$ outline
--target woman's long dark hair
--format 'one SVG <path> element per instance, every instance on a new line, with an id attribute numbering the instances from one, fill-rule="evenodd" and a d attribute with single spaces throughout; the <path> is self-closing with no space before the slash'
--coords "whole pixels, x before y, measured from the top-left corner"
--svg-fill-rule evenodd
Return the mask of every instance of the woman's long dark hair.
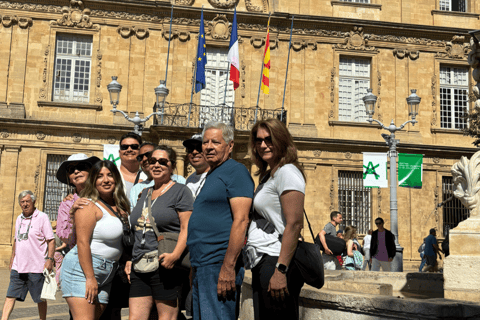
<path id="1" fill-rule="evenodd" d="M 121 176 L 116 165 L 112 162 L 107 160 L 102 160 L 104 161 L 99 161 L 93 165 L 89 172 L 89 175 L 85 187 L 82 191 L 80 196 L 83 197 L 88 198 L 95 202 L 99 199 L 100 195 L 96 187 L 96 182 L 100 172 L 102 168 L 106 168 L 112 173 L 115 183 L 115 189 L 113 193 L 113 197 L 117 208 L 119 212 L 129 215 L 130 213 L 130 204 L 128 199 L 124 192 L 124 188 Z"/>
<path id="2" fill-rule="evenodd" d="M 250 137 L 250 147 L 253 161 L 259 169 L 255 174 L 256 175 L 262 178 L 267 173 L 268 163 L 261 158 L 256 148 L 256 143 L 255 141 L 259 128 L 263 128 L 269 132 L 272 139 L 272 142 L 277 165 L 276 168 L 270 168 L 270 170 L 275 170 L 286 164 L 292 164 L 298 168 L 306 181 L 306 177 L 304 171 L 298 160 L 297 149 L 294 143 L 293 138 L 286 127 L 285 124 L 277 119 L 267 119 L 256 122 L 251 130 Z"/>

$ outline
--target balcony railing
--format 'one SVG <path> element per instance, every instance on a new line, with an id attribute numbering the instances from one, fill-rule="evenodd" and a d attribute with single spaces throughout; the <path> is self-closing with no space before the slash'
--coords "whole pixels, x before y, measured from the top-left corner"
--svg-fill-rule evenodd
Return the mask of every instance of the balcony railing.
<path id="1" fill-rule="evenodd" d="M 280 109 L 274 110 L 270 110 L 251 108 L 246 108 L 232 107 L 227 105 L 203 106 L 188 103 L 182 104 L 170 104 L 166 103 L 162 110 L 161 106 L 158 111 L 163 112 L 163 115 L 156 117 L 155 122 L 156 125 L 176 127 L 185 127 L 200 128 L 210 121 L 220 121 L 231 124 L 237 130 L 242 131 L 246 131 L 250 130 L 256 121 L 271 118 L 276 118 L 286 123 L 286 111 L 282 112 Z"/>

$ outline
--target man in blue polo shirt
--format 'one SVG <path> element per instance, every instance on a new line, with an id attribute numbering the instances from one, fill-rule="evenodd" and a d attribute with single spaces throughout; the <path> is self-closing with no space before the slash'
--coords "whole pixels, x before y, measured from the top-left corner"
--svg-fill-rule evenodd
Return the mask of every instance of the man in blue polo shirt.
<path id="1" fill-rule="evenodd" d="M 192 312 L 194 320 L 205 319 L 217 319 L 221 320 L 236 319 L 235 307 L 240 295 L 236 292 L 236 285 L 241 285 L 242 279 L 236 264 L 245 240 L 246 229 L 249 221 L 248 216 L 252 202 L 254 187 L 253 180 L 245 166 L 229 158 L 234 144 L 233 140 L 234 132 L 232 127 L 221 122 L 208 122 L 203 131 L 203 138 L 202 149 L 210 168 L 201 191 L 196 198 L 193 211 L 189 221 L 187 243 L 190 253 L 190 259 L 193 269 L 193 301 Z"/>

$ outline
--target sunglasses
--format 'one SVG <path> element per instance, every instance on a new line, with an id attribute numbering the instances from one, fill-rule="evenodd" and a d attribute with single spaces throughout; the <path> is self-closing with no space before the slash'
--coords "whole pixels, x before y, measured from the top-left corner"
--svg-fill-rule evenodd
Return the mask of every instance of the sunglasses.
<path id="1" fill-rule="evenodd" d="M 122 151 L 128 150 L 129 146 L 132 150 L 138 150 L 139 148 L 139 144 L 133 144 L 129 145 L 125 144 L 121 144 L 123 145 L 120 145 L 120 150 L 124 150 Z"/>
<path id="2" fill-rule="evenodd" d="M 153 151 L 149 151 L 149 152 L 144 153 L 137 156 L 136 159 L 139 162 L 141 162 L 144 158 L 145 157 L 149 158 L 151 156 L 152 152 Z"/>
<path id="3" fill-rule="evenodd" d="M 264 141 L 266 145 L 270 146 L 274 143 L 272 143 L 272 138 L 273 137 L 269 136 L 264 138 L 260 138 L 256 137 L 255 139 L 255 143 L 258 145 L 261 145 Z"/>
<path id="4" fill-rule="evenodd" d="M 91 167 L 91 165 L 87 163 L 77 163 L 79 164 L 75 164 L 69 165 L 66 169 L 67 173 L 70 174 L 74 173 L 76 170 L 81 171 L 88 171 Z"/>
<path id="5" fill-rule="evenodd" d="M 376 225 L 380 225 L 384 223 L 381 222 L 375 222 Z"/>
<path id="6" fill-rule="evenodd" d="M 202 147 L 200 144 L 200 146 L 193 148 L 189 148 L 185 149 L 187 150 L 187 153 L 193 153 L 194 150 L 195 152 L 195 149 L 198 153 L 202 153 Z"/>
<path id="7" fill-rule="evenodd" d="M 154 164 L 158 163 L 162 166 L 166 166 L 167 168 L 169 160 L 164 158 L 159 158 L 159 159 L 152 157 L 151 156 L 148 160 L 149 165 L 156 165 Z"/>

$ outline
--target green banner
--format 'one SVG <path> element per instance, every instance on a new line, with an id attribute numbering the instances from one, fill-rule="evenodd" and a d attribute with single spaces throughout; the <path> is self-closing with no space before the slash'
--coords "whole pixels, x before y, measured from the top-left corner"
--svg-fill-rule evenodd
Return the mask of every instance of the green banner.
<path id="1" fill-rule="evenodd" d="M 407 154 L 399 153 L 398 164 L 398 185 L 402 187 L 417 188 L 422 188 L 423 168 L 423 155 L 415 154 Z"/>

